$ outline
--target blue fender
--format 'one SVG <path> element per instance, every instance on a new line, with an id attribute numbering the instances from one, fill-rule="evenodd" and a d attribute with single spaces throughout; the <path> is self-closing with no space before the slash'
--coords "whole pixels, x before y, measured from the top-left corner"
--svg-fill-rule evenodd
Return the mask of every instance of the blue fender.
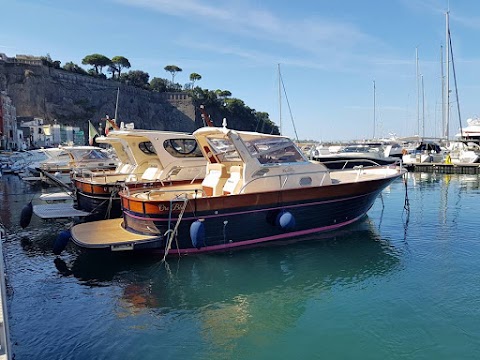
<path id="1" fill-rule="evenodd" d="M 296 222 L 294 217 L 290 212 L 286 211 L 283 211 L 278 214 L 277 219 L 277 225 L 281 227 L 284 230 L 292 230 L 296 227 Z"/>
<path id="2" fill-rule="evenodd" d="M 26 205 L 25 205 L 21 212 L 20 222 L 20 226 L 23 228 L 26 228 L 30 223 L 32 217 L 33 211 L 33 206 L 31 201 Z"/>
<path id="3" fill-rule="evenodd" d="M 62 230 L 58 235 L 54 243 L 53 250 L 54 254 L 56 255 L 60 255 L 60 254 L 66 247 L 71 237 L 71 233 L 70 230 Z"/>
<path id="4" fill-rule="evenodd" d="M 205 226 L 203 222 L 204 221 L 197 220 L 191 224 L 190 229 L 190 235 L 192 243 L 192 245 L 198 249 L 200 249 L 205 243 Z"/>

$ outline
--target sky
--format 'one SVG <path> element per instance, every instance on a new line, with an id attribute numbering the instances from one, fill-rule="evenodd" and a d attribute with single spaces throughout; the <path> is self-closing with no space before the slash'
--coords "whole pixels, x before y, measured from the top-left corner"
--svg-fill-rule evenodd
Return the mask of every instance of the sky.
<path id="1" fill-rule="evenodd" d="M 189 75 L 194 72 L 203 76 L 197 85 L 210 90 L 228 90 L 252 109 L 269 113 L 271 120 L 280 126 L 282 134 L 303 140 L 330 141 L 412 136 L 440 137 L 443 133 L 442 108 L 442 80 L 446 82 L 446 13 L 448 8 L 453 58 L 449 61 L 450 103 L 449 136 L 454 136 L 467 119 L 480 114 L 480 47 L 477 40 L 480 36 L 480 1 L 468 0 L 295 0 L 229 0 L 1 0 L 0 52 L 12 56 L 23 54 L 41 56 L 49 54 L 52 59 L 79 64 L 86 55 L 99 53 L 111 58 L 118 55 L 128 57 L 133 69 L 147 71 L 151 77 L 172 78 L 163 68 L 167 65 L 178 65 L 183 71 L 175 75 L 175 81 L 183 85 L 189 82 Z M 279 73 L 283 82 L 283 88 L 279 87 Z"/>

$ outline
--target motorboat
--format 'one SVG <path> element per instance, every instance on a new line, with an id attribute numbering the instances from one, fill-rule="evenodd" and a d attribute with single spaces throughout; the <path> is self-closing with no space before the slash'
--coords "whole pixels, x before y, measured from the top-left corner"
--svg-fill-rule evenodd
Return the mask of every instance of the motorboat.
<path id="1" fill-rule="evenodd" d="M 50 185 L 59 186 L 68 186 L 71 182 L 72 172 L 79 169 L 86 170 L 105 170 L 103 171 L 114 170 L 117 166 L 118 160 L 111 156 L 111 154 L 104 149 L 96 146 L 90 146 L 71 145 L 67 146 L 62 146 L 58 149 L 62 150 L 53 157 L 40 163 L 37 169 L 40 171 L 42 180 Z"/>
<path id="2" fill-rule="evenodd" d="M 350 144 L 343 146 L 335 151 L 331 151 L 327 152 L 323 151 L 318 151 L 313 154 L 312 159 L 323 163 L 327 167 L 331 169 L 354 168 L 352 167 L 359 166 L 386 165 L 398 162 L 398 158 L 389 156 L 392 146 L 385 146 L 380 143 L 358 143 L 356 144 Z"/>
<path id="3" fill-rule="evenodd" d="M 201 183 L 204 177 L 206 161 L 193 135 L 185 133 L 153 130 L 134 129 L 133 124 L 122 125 L 118 130 L 111 130 L 107 136 L 96 137 L 97 144 L 110 146 L 118 159 L 118 164 L 114 170 L 93 170 L 77 169 L 71 177 L 76 199 L 76 208 L 91 213 L 87 220 L 118 218 L 122 215 L 120 200 L 118 193 L 123 186 L 134 187 L 149 188 L 181 183 Z"/>
<path id="4" fill-rule="evenodd" d="M 424 163 L 440 163 L 444 162 L 446 154 L 444 150 L 437 143 L 430 141 L 421 141 L 419 145 L 412 150 L 406 151 L 402 158 L 403 163 L 407 165 L 419 164 Z"/>
<path id="5" fill-rule="evenodd" d="M 475 163 L 480 162 L 480 147 L 477 143 L 471 142 L 455 141 L 450 143 L 447 148 L 449 157 L 448 162 L 451 162 L 453 164 L 462 164 Z"/>
<path id="6" fill-rule="evenodd" d="M 205 177 L 200 184 L 182 184 L 166 187 L 134 188 L 124 187 L 119 193 L 122 202 L 123 218 L 97 221 L 79 224 L 72 227 L 70 233 L 73 242 L 82 248 L 115 251 L 139 250 L 158 252 L 164 256 L 216 252 L 287 241 L 315 233 L 338 229 L 362 219 L 371 207 L 382 190 L 407 172 L 400 164 L 378 165 L 339 170 L 329 169 L 319 161 L 310 161 L 288 137 L 229 129 L 224 121 L 223 127 L 206 127 L 196 130 L 193 134 L 207 160 Z"/>
<path id="7" fill-rule="evenodd" d="M 464 128 L 460 129 L 460 133 L 456 134 L 456 137 L 464 139 L 468 141 L 480 142 L 480 118 L 476 117 L 475 118 L 471 118 L 467 119 L 467 126 Z"/>

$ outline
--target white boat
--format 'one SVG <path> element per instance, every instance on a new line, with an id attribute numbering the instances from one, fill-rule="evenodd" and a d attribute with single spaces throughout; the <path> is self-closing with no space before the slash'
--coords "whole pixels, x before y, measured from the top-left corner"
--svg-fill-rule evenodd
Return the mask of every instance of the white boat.
<path id="1" fill-rule="evenodd" d="M 471 118 L 467 119 L 467 127 L 461 129 L 461 131 L 457 134 L 456 135 L 457 138 L 461 138 L 466 140 L 469 141 L 473 141 L 479 143 L 480 141 L 480 118 L 476 117 L 475 118 Z"/>
<path id="2" fill-rule="evenodd" d="M 193 135 L 185 133 L 166 131 L 133 129 L 133 125 L 129 127 L 124 126 L 118 130 L 110 131 L 107 136 L 96 137 L 96 142 L 100 144 L 107 144 L 112 147 L 119 161 L 115 170 L 105 171 L 78 169 L 73 172 L 72 181 L 76 196 L 77 208 L 92 213 L 90 220 L 120 217 L 122 213 L 118 191 L 125 186 L 133 188 L 139 187 L 166 186 L 183 182 L 189 184 L 202 181 L 204 177 L 206 161 Z"/>
<path id="3" fill-rule="evenodd" d="M 319 162 L 309 161 L 297 146 L 288 137 L 227 129 L 224 121 L 224 128 L 208 127 L 200 128 L 193 133 L 207 161 L 206 175 L 202 183 L 167 187 L 124 189 L 119 193 L 122 199 L 123 218 L 97 221 L 75 225 L 71 230 L 72 240 L 80 247 L 116 251 L 141 250 L 158 252 L 164 256 L 222 251 L 271 243 L 280 243 L 310 234 L 340 228 L 363 218 L 382 190 L 405 173 L 405 169 L 397 165 L 362 167 L 356 169 L 330 170 Z"/>
<path id="4" fill-rule="evenodd" d="M 475 163 L 480 162 L 480 146 L 476 143 L 472 142 L 468 142 L 454 141 L 456 142 L 451 142 L 447 148 L 449 157 L 449 162 L 454 164 L 458 164 Z"/>
<path id="5" fill-rule="evenodd" d="M 64 184 L 68 186 L 71 182 L 71 174 L 75 169 L 90 170 L 111 170 L 117 168 L 118 160 L 110 157 L 110 153 L 100 147 L 92 146 L 64 146 L 60 147 L 61 151 L 55 157 L 40 163 L 39 168 L 43 181 L 51 185 L 55 185 Z"/>
<path id="6" fill-rule="evenodd" d="M 442 149 L 437 143 L 429 141 L 423 141 L 414 149 L 409 151 L 401 157 L 404 164 L 408 165 L 424 163 L 444 163 L 446 153 Z"/>

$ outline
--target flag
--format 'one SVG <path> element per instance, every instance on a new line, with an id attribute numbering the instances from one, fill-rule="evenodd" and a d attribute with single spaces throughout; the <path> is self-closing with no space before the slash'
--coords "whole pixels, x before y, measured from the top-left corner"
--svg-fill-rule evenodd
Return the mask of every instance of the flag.
<path id="1" fill-rule="evenodd" d="M 119 128 L 115 121 L 115 119 L 110 119 L 107 115 L 105 119 L 106 121 L 105 132 L 105 136 L 106 134 L 107 136 L 110 129 L 119 130 Z"/>
<path id="2" fill-rule="evenodd" d="M 88 132 L 89 142 L 90 146 L 93 146 L 94 140 L 96 136 L 99 136 L 99 134 L 93 124 L 89 121 L 87 122 L 89 123 Z"/>

